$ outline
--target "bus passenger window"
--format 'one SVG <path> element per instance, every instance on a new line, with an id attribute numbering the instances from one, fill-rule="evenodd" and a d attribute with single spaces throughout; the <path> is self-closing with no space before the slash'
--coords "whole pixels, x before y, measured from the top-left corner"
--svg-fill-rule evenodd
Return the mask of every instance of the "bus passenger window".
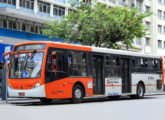
<path id="1" fill-rule="evenodd" d="M 69 75 L 72 76 L 87 76 L 87 64 L 86 57 L 87 57 L 85 52 L 75 51 L 70 51 L 71 56 L 70 54 L 68 57 L 69 71 Z"/>
<path id="2" fill-rule="evenodd" d="M 47 70 L 51 70 L 52 69 L 51 66 L 51 55 L 49 55 L 47 61 L 47 67 L 46 65 Z"/>
<path id="3" fill-rule="evenodd" d="M 148 67 L 148 63 L 147 59 L 144 59 L 144 66 L 147 67 Z"/>
<path id="4" fill-rule="evenodd" d="M 72 56 L 70 54 L 68 57 L 68 63 L 71 64 L 72 62 Z"/>
<path id="5" fill-rule="evenodd" d="M 56 73 L 57 69 L 57 65 L 56 56 L 56 52 L 54 52 L 56 51 L 52 52 L 52 69 L 54 72 L 54 69 Z"/>
<path id="6" fill-rule="evenodd" d="M 135 61 L 135 59 L 132 59 L 132 65 L 135 66 L 136 66 Z"/>
<path id="7" fill-rule="evenodd" d="M 82 63 L 86 63 L 86 53 L 83 53 L 82 58 Z"/>
<path id="8" fill-rule="evenodd" d="M 154 66 L 153 64 L 154 68 L 157 68 L 158 67 L 157 63 L 158 65 L 158 61 L 156 60 L 154 60 Z"/>
<path id="9" fill-rule="evenodd" d="M 141 57 L 140 62 L 141 67 L 144 67 L 144 61 Z"/>
<path id="10" fill-rule="evenodd" d="M 149 59 L 148 60 L 148 68 L 153 68 L 153 60 Z"/>
<path id="11" fill-rule="evenodd" d="M 110 65 L 109 59 L 109 55 L 108 57 L 107 55 L 105 61 L 106 59 L 106 65 Z"/>

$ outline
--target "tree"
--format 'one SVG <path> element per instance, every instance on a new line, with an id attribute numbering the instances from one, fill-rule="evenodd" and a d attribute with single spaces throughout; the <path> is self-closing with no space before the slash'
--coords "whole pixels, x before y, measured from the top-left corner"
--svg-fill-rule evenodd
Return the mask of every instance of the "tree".
<path id="1" fill-rule="evenodd" d="M 132 46 L 133 40 L 135 37 L 140 38 L 146 35 L 147 30 L 144 25 L 143 22 L 143 18 L 147 17 L 151 15 L 152 14 L 147 12 L 145 13 L 141 13 L 137 8 L 119 7 L 110 8 L 105 4 L 95 2 L 97 3 L 93 5 L 87 3 L 79 2 L 79 6 L 77 8 L 76 6 L 76 11 L 72 10 L 73 11 L 69 11 L 68 15 L 64 16 L 62 20 L 58 21 L 59 20 L 55 20 L 53 24 L 51 23 L 46 23 L 49 27 L 49 29 L 43 30 L 43 33 L 50 36 L 50 38 L 52 38 L 57 37 L 62 38 L 70 42 L 80 42 L 81 44 L 88 45 L 92 45 L 111 48 L 116 48 L 117 46 L 117 42 L 121 42 L 129 46 Z"/>

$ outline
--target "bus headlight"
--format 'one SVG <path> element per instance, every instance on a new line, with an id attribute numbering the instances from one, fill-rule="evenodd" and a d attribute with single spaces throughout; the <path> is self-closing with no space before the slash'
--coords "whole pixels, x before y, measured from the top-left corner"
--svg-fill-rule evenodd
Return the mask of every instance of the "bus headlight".
<path id="1" fill-rule="evenodd" d="M 12 87 L 8 82 L 8 87 L 12 89 Z"/>
<path id="2" fill-rule="evenodd" d="M 39 87 L 40 85 L 40 81 L 38 81 L 34 86 L 33 88 Z"/>
<path id="3" fill-rule="evenodd" d="M 9 83 L 8 87 L 12 89 L 12 87 Z"/>

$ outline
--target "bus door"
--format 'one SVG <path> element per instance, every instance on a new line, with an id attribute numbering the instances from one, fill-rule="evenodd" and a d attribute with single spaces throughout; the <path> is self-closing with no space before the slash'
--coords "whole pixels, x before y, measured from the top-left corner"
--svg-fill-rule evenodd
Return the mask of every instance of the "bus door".
<path id="1" fill-rule="evenodd" d="M 93 65 L 92 70 L 93 68 L 93 93 L 96 94 L 104 94 L 104 87 L 105 85 L 104 84 L 103 71 L 104 73 L 103 69 L 104 71 L 103 66 L 104 56 L 98 55 L 92 55 L 92 61 Z"/>
<path id="2" fill-rule="evenodd" d="M 121 70 L 122 84 L 122 93 L 130 93 L 131 91 L 131 76 L 130 73 L 131 73 L 130 69 L 131 71 L 130 66 L 130 58 L 121 58 Z"/>

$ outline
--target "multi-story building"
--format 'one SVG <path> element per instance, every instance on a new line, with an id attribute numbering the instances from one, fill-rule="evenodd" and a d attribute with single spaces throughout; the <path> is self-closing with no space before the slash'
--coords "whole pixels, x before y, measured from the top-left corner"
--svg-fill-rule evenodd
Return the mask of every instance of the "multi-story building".
<path id="1" fill-rule="evenodd" d="M 134 46 L 137 48 L 133 50 L 136 51 L 138 51 L 144 53 L 149 53 L 161 55 L 165 56 L 165 0 L 100 0 L 98 1 L 103 1 L 109 5 L 112 6 L 120 5 L 121 6 L 126 5 L 130 7 L 135 6 L 142 12 L 152 12 L 152 14 L 151 16 L 144 19 L 144 23 L 148 29 L 148 35 L 140 39 L 135 39 L 134 42 Z"/>
<path id="2" fill-rule="evenodd" d="M 69 0 L 0 0 L 0 61 L 2 61 L 2 55 L 4 51 L 4 46 L 12 45 L 18 43 L 27 41 L 42 40 L 49 40 L 48 36 L 42 35 L 41 30 L 46 28 L 45 24 L 45 21 L 52 22 L 56 19 L 60 20 L 61 19 L 63 15 L 67 15 L 68 14 L 68 10 L 71 9 L 70 6 Z M 135 6 L 142 12 L 148 11 L 149 12 L 153 12 L 153 13 L 150 17 L 146 18 L 145 17 L 144 23 L 149 30 L 149 34 L 145 37 L 141 39 L 135 39 L 134 42 L 134 46 L 136 47 L 135 51 L 139 51 L 145 53 L 152 53 L 156 54 L 165 55 L 165 38 L 164 40 L 165 32 L 165 0 L 98 0 L 98 1 L 106 4 L 111 7 L 118 6 L 122 6 L 126 5 L 130 7 L 134 7 Z M 61 41 L 61 39 L 52 39 L 55 41 Z M 85 2 L 89 1 L 88 2 L 93 0 L 82 0 Z"/>

